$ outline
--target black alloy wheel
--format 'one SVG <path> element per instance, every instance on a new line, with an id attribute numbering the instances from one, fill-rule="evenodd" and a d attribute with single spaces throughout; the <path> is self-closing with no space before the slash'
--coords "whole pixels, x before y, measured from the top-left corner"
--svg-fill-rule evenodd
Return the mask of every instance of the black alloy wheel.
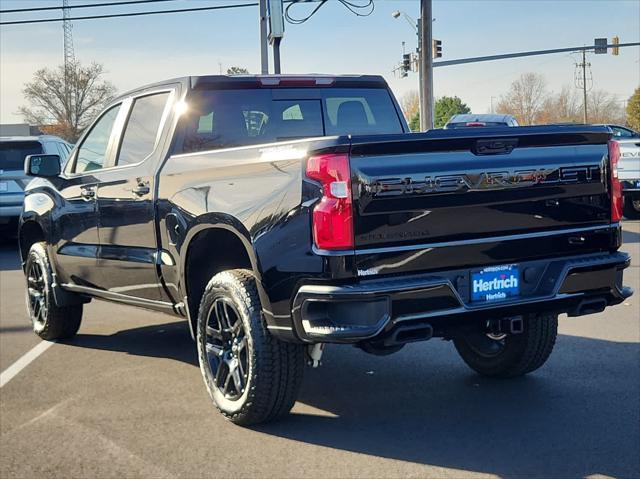
<path id="1" fill-rule="evenodd" d="M 248 350 L 247 345 L 248 341 L 240 315 L 233 303 L 223 296 L 215 299 L 209 311 L 206 332 L 206 353 L 209 365 L 215 380 L 215 385 L 228 400 L 236 400 L 242 396 L 247 385 L 248 369 Z"/>
<path id="2" fill-rule="evenodd" d="M 27 283 L 28 304 L 31 317 L 35 327 L 40 329 L 44 327 L 47 318 L 48 304 L 48 298 L 45 285 L 45 277 L 40 262 L 30 262 L 26 277 Z"/>

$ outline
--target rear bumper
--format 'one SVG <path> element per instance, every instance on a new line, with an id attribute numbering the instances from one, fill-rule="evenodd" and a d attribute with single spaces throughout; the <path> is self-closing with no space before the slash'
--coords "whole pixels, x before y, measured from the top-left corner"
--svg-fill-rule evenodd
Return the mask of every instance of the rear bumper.
<path id="1" fill-rule="evenodd" d="M 505 317 L 533 312 L 555 312 L 578 316 L 602 311 L 605 307 L 618 304 L 633 294 L 633 289 L 622 286 L 622 272 L 630 263 L 630 257 L 627 253 L 616 252 L 520 263 L 521 295 L 516 299 L 477 303 L 471 303 L 469 288 L 471 271 L 467 269 L 402 277 L 366 280 L 340 286 L 317 284 L 302 285 L 294 296 L 292 312 L 294 327 L 299 338 L 307 342 L 325 342 L 352 343 L 387 335 L 400 326 L 427 321 L 467 322 L 476 319 Z"/>

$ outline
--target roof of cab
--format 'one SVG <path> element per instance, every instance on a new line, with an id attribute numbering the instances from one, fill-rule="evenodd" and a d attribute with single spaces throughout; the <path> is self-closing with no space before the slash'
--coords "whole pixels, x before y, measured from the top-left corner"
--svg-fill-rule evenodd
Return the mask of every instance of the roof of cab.
<path id="1" fill-rule="evenodd" d="M 385 80 L 381 75 L 341 75 L 319 74 L 304 74 L 264 75 L 251 74 L 247 75 L 208 75 L 179 77 L 141 86 L 132 90 L 123 93 L 114 98 L 112 104 L 129 96 L 141 93 L 147 90 L 179 83 L 188 89 L 206 89 L 211 88 L 228 89 L 272 88 L 277 86 L 288 87 L 305 86 L 336 87 L 389 88 Z M 313 85 L 302 85 L 306 81 L 313 81 Z"/>
<path id="2" fill-rule="evenodd" d="M 211 75 L 190 77 L 190 85 L 192 89 L 207 88 L 240 88 L 257 88 L 290 87 L 361 87 L 386 88 L 387 84 L 383 77 L 378 75 L 341 75 L 319 74 L 302 74 L 296 75 L 289 74 L 285 75 Z"/>

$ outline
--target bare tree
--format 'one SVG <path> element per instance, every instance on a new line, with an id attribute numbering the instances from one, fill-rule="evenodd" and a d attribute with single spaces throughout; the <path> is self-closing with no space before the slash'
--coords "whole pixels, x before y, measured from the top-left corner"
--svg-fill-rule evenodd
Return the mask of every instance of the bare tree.
<path id="1" fill-rule="evenodd" d="M 625 124 L 625 112 L 622 103 L 613 95 L 603 90 L 595 90 L 590 92 L 587 101 L 589 121 L 592 123 L 602 123 Z"/>
<path id="2" fill-rule="evenodd" d="M 508 93 L 500 97 L 497 108 L 500 113 L 511 114 L 516 117 L 519 123 L 525 125 L 535 124 L 539 122 L 539 118 L 545 101 L 547 97 L 546 83 L 543 76 L 536 73 L 530 72 L 522 75 L 512 83 Z"/>
<path id="3" fill-rule="evenodd" d="M 420 101 L 418 91 L 412 90 L 403 95 L 400 102 L 401 103 L 401 107 L 410 126 L 413 131 L 419 131 L 420 127 L 419 115 L 420 111 Z"/>
<path id="4" fill-rule="evenodd" d="M 411 90 L 404 95 L 401 99 L 401 106 L 405 116 L 409 119 L 416 115 L 419 111 L 420 106 L 419 95 L 417 91 Z"/>
<path id="5" fill-rule="evenodd" d="M 565 85 L 558 94 L 553 94 L 547 97 L 542 105 L 542 109 L 538 118 L 538 123 L 574 123 L 582 121 L 581 104 L 581 100 L 578 95 L 576 90 L 570 86 Z"/>
<path id="6" fill-rule="evenodd" d="M 19 112 L 27 123 L 39 126 L 41 130 L 47 133 L 56 134 L 74 143 L 81 133 L 89 124 L 92 120 L 115 95 L 116 89 L 110 82 L 103 80 L 104 68 L 99 64 L 93 63 L 85 67 L 79 64 L 72 65 L 69 76 L 65 76 L 65 68 L 61 65 L 54 69 L 45 68 L 35 72 L 33 80 L 25 85 L 23 93 L 29 105 L 20 107 Z M 68 85 L 64 78 L 68 78 Z"/>

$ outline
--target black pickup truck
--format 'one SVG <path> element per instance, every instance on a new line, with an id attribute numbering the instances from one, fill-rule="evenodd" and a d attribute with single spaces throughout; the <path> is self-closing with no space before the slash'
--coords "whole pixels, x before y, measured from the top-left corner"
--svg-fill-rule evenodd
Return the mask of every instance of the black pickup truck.
<path id="1" fill-rule="evenodd" d="M 616 168 L 620 150 L 605 127 L 569 126 L 437 130 L 411 135 L 400 109 L 383 79 L 376 76 L 199 76 L 153 84 L 120 96 L 101 114 L 76 145 L 63 172 L 56 155 L 32 155 L 25 160 L 26 173 L 35 177 L 27 189 L 18 237 L 28 287 L 28 309 L 36 334 L 47 340 L 69 338 L 79 330 L 84 304 L 94 297 L 184 316 L 196 342 L 202 375 L 213 402 L 225 416 L 237 424 L 256 424 L 287 414 L 294 403 L 305 364 L 318 365 L 324 343 L 350 343 L 376 356 L 396 352 L 407 343 L 437 337 L 452 341 L 464 361 L 481 375 L 509 377 L 533 372 L 547 360 L 556 340 L 558 315 L 579 316 L 602 311 L 633 294 L 621 281 L 630 256 L 621 252 L 621 191 Z"/>

